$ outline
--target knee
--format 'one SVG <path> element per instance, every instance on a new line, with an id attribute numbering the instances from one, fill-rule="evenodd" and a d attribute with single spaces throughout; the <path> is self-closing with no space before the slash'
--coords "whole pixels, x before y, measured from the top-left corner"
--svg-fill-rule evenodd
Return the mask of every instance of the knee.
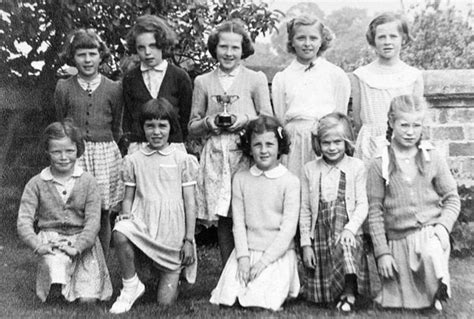
<path id="1" fill-rule="evenodd" d="M 121 233 L 117 231 L 114 231 L 112 234 L 114 245 L 116 245 L 118 247 L 122 247 L 129 244 L 129 242 L 128 238 Z"/>

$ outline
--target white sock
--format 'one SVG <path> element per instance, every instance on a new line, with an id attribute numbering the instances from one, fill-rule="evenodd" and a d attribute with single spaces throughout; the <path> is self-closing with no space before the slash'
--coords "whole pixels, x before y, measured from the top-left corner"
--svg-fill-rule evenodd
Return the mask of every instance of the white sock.
<path id="1" fill-rule="evenodd" d="M 123 288 L 127 290 L 136 288 L 139 282 L 139 279 L 136 272 L 131 278 L 127 279 L 122 278 Z"/>

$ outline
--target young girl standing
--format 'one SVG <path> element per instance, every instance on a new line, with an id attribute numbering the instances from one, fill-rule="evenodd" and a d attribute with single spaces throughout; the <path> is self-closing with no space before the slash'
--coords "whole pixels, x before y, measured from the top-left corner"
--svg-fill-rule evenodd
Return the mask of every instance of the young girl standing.
<path id="1" fill-rule="evenodd" d="M 375 61 L 354 71 L 357 81 L 353 88 L 353 98 L 352 102 L 354 121 L 358 135 L 356 145 L 355 156 L 363 160 L 368 165 L 377 148 L 377 140 L 383 140 L 387 126 L 385 118 L 392 98 L 401 95 L 413 95 L 421 98 L 423 94 L 423 81 L 422 74 L 419 70 L 408 65 L 400 60 L 400 51 L 410 40 L 409 29 L 406 21 L 400 16 L 388 12 L 377 17 L 370 23 L 366 36 L 368 42 L 374 49 L 377 56 Z"/>
<path id="2" fill-rule="evenodd" d="M 319 120 L 317 130 L 313 132 L 313 146 L 316 154 L 322 157 L 308 163 L 304 166 L 304 177 L 302 181 L 302 201 L 299 221 L 303 259 L 306 270 L 308 286 L 306 296 L 310 301 L 318 303 L 326 303 L 337 302 L 336 307 L 343 311 L 351 311 L 358 292 L 367 294 L 367 270 L 362 261 L 362 245 L 361 226 L 367 216 L 368 208 L 366 190 L 366 170 L 362 161 L 352 157 L 353 151 L 353 134 L 349 118 L 341 113 L 330 113 Z"/>
<path id="3" fill-rule="evenodd" d="M 62 120 L 67 117 L 72 118 L 82 131 L 85 141 L 85 148 L 84 153 L 78 160 L 79 165 L 86 171 L 90 172 L 97 180 L 102 201 L 101 229 L 99 235 L 105 255 L 108 256 L 111 233 L 109 211 L 121 201 L 123 194 L 123 186 L 120 180 L 120 167 L 122 159 L 117 144 L 122 132 L 121 125 L 123 106 L 122 90 L 119 83 L 114 82 L 99 73 L 99 64 L 108 56 L 109 52 L 105 44 L 92 29 L 81 29 L 73 32 L 68 37 L 62 54 L 67 64 L 75 66 L 78 70 L 78 74 L 67 79 L 58 81 L 55 92 L 55 104 L 58 120 Z"/>
<path id="4" fill-rule="evenodd" d="M 232 185 L 232 205 L 234 228 L 235 248 L 227 262 L 216 287 L 212 292 L 211 303 L 231 306 L 238 300 L 242 307 L 260 307 L 278 311 L 288 297 L 297 297 L 299 290 L 299 279 L 297 269 L 297 259 L 293 240 L 297 226 L 300 196 L 300 185 L 297 177 L 288 171 L 279 161 L 280 156 L 289 152 L 289 141 L 282 127 L 274 117 L 261 116 L 250 122 L 242 139 L 241 147 L 244 152 L 253 158 L 255 164 L 248 170 L 236 172 Z"/>
<path id="5" fill-rule="evenodd" d="M 84 146 L 80 130 L 73 126 L 71 121 L 51 123 L 45 130 L 43 135 L 45 151 L 50 161 L 50 166 L 44 169 L 27 183 L 21 199 L 17 223 L 19 236 L 39 257 L 36 285 L 36 293 L 44 303 L 53 285 L 60 285 L 62 295 L 68 301 L 79 299 L 83 301 L 100 300 L 108 300 L 112 294 L 112 287 L 106 263 L 98 237 L 100 214 L 100 197 L 97 184 L 93 176 L 81 169 L 76 163 L 77 157 L 82 155 Z M 35 233 L 35 221 L 40 232 Z"/>
<path id="6" fill-rule="evenodd" d="M 441 301 L 446 300 L 450 294 L 450 278 L 448 268 L 450 249 L 449 234 L 460 212 L 460 201 L 456 183 L 445 160 L 429 142 L 421 140 L 423 121 L 425 114 L 424 103 L 414 96 L 399 96 L 392 100 L 388 114 L 387 145 L 371 162 L 368 172 L 367 189 L 369 201 L 369 224 L 379 271 L 382 278 L 382 289 L 376 300 L 382 307 L 415 309 L 433 306 L 438 310 L 442 309 Z"/>
<path id="7" fill-rule="evenodd" d="M 114 228 L 113 237 L 122 274 L 123 289 L 110 310 L 111 313 L 123 313 L 129 311 L 133 304 L 144 292 L 145 288 L 137 275 L 135 262 L 142 260 L 143 270 L 154 270 L 159 272 L 157 295 L 158 304 L 167 305 L 173 303 L 177 296 L 180 273 L 184 268 L 184 276 L 189 283 L 195 282 L 197 264 L 194 240 L 195 218 L 195 208 L 194 187 L 198 164 L 195 158 L 170 143 L 176 141 L 175 133 L 179 131 L 178 117 L 173 107 L 165 98 L 151 100 L 144 105 L 140 116 L 140 120 L 148 145 L 125 157 L 125 170 L 124 174 L 125 192 L 121 213 L 118 217 Z"/>
<path id="8" fill-rule="evenodd" d="M 350 93 L 350 83 L 349 79 L 343 70 L 325 60 L 322 55 L 328 48 L 334 38 L 333 34 L 320 20 L 305 16 L 301 16 L 291 20 L 287 25 L 288 37 L 288 51 L 296 55 L 296 59 L 284 70 L 275 75 L 272 85 L 272 96 L 275 115 L 284 125 L 289 134 L 292 145 L 290 153 L 282 158 L 282 163 L 286 166 L 301 179 L 303 175 L 304 164 L 315 158 L 311 144 L 311 135 L 310 131 L 314 121 L 329 113 L 336 111 L 346 114 Z"/>
<path id="9" fill-rule="evenodd" d="M 239 134 L 250 120 L 261 114 L 271 115 L 272 111 L 270 103 L 268 85 L 265 75 L 261 72 L 255 72 L 241 65 L 241 60 L 254 53 L 253 44 L 242 23 L 238 20 L 231 20 L 221 24 L 210 34 L 208 41 L 208 49 L 211 54 L 219 63 L 217 69 L 209 73 L 196 77 L 193 95 L 193 103 L 189 125 L 189 133 L 206 139 L 200 158 L 201 165 L 198 182 L 198 217 L 203 223 L 208 224 L 218 222 L 218 240 L 224 265 L 233 248 L 232 227 L 232 221 L 230 212 L 231 186 L 231 179 L 234 173 L 240 168 L 247 168 L 249 163 L 237 146 Z M 222 106 L 216 101 L 216 96 L 224 94 L 238 96 L 237 100 L 229 106 L 229 111 L 232 115 L 232 125 L 225 127 L 216 125 L 216 116 L 223 111 Z"/>
<path id="10" fill-rule="evenodd" d="M 179 116 L 180 133 L 176 135 L 176 143 L 183 143 L 187 136 L 187 126 L 190 114 L 192 94 L 192 83 L 187 73 L 180 68 L 167 62 L 166 58 L 170 56 L 172 49 L 177 42 L 176 34 L 171 29 L 164 20 L 152 15 L 145 15 L 138 18 L 135 25 L 131 29 L 126 36 L 127 46 L 131 53 L 138 55 L 140 62 L 138 66 L 125 74 L 123 81 L 123 88 L 125 104 L 123 123 L 123 129 L 126 137 L 131 144 L 128 148 L 128 154 L 136 150 L 139 142 L 145 141 L 139 119 L 143 104 L 152 99 L 162 97 L 167 99 L 173 106 Z M 184 149 L 184 144 L 178 145 Z"/>

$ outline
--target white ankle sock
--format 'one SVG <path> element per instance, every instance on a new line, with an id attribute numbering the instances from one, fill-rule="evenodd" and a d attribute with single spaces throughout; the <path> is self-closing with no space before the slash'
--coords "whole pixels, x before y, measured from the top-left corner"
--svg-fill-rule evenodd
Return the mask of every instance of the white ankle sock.
<path id="1" fill-rule="evenodd" d="M 137 286 L 139 282 L 139 279 L 136 272 L 134 275 L 134 276 L 128 279 L 126 279 L 122 278 L 123 288 L 126 289 L 133 289 Z"/>

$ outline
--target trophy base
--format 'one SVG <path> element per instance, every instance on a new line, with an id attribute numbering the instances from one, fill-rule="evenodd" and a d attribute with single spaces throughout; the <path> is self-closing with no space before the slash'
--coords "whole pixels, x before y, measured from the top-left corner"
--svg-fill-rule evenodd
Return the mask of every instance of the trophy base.
<path id="1" fill-rule="evenodd" d="M 218 115 L 220 116 L 216 116 L 215 121 L 216 126 L 224 128 L 231 126 L 233 123 L 233 121 L 232 116 L 228 115 Z"/>

